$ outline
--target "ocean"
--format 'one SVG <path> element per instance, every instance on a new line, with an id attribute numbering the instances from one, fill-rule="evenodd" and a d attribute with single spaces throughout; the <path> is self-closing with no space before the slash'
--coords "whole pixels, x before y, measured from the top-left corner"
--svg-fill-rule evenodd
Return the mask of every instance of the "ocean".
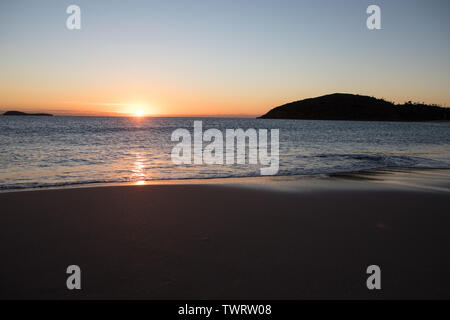
<path id="1" fill-rule="evenodd" d="M 260 165 L 239 164 L 229 165 L 177 165 L 171 161 L 171 150 L 178 142 L 171 142 L 171 133 L 178 128 L 185 128 L 192 132 L 194 120 L 202 120 L 204 130 L 214 128 L 224 131 L 228 129 L 279 129 L 279 170 L 277 175 L 296 175 L 327 174 L 385 168 L 450 168 L 450 122 L 431 122 L 417 123 L 395 122 L 332 121 L 287 120 L 218 118 L 174 118 L 76 117 L 61 116 L 49 117 L 25 116 L 0 116 L 0 190 L 23 189 L 97 183 L 120 182 L 133 182 L 140 183 L 146 181 L 176 179 L 200 179 L 260 176 Z"/>

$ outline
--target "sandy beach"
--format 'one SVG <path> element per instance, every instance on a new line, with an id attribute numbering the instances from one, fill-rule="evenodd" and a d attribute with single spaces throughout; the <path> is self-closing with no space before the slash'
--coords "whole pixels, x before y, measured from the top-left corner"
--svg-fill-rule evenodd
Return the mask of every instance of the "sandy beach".
<path id="1" fill-rule="evenodd" d="M 1 212 L 0 217 L 0 299 L 98 299 L 103 298 L 154 299 L 361 299 L 450 298 L 450 170 L 408 171 L 383 171 L 313 177 L 285 177 L 180 181 L 137 186 L 123 185 L 70 188 L 0 193 Z M 373 264 L 380 265 L 382 274 L 382 290 L 371 291 L 366 288 L 366 267 Z M 66 289 L 66 267 L 73 264 L 79 265 L 82 271 L 82 289 L 70 291 Z"/>

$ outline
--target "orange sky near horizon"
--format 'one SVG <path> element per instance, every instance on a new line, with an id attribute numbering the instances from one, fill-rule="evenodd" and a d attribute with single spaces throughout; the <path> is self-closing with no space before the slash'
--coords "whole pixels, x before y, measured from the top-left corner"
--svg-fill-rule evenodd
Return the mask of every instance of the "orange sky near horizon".
<path id="1" fill-rule="evenodd" d="M 281 92 L 273 92 L 265 91 L 264 93 L 239 91 L 234 94 L 230 92 L 206 92 L 190 90 L 180 90 L 165 88 L 153 91 L 151 95 L 147 95 L 134 89 L 143 85 L 127 83 L 123 88 L 107 88 L 107 84 L 98 90 L 93 86 L 89 91 L 67 90 L 55 90 L 56 86 L 38 90 L 32 84 L 29 88 L 22 86 L 17 88 L 2 84 L 0 91 L 1 100 L 0 111 L 17 110 L 27 112 L 48 112 L 57 115 L 122 116 L 134 115 L 138 109 L 146 116 L 200 116 L 249 117 L 260 116 L 276 106 L 293 101 L 338 92 L 369 95 L 399 103 L 403 103 L 408 100 L 441 104 L 445 101 L 445 97 L 440 97 L 429 94 L 419 94 L 412 96 L 406 93 L 402 95 L 387 95 L 375 90 L 368 92 L 353 90 L 325 89 L 308 92 L 301 90 L 278 90 Z"/>

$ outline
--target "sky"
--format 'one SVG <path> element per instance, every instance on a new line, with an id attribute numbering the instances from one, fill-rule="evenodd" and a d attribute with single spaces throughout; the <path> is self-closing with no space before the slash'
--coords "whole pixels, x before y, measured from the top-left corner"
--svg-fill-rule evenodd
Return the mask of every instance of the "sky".
<path id="1" fill-rule="evenodd" d="M 296 100 L 338 92 L 370 95 L 401 103 L 409 100 L 450 106 L 450 0 L 370 0 L 314 0 L 304 1 L 273 0 L 166 0 L 162 1 L 140 0 L 28 0 L 0 0 L 0 111 L 15 110 L 81 115 L 125 115 L 137 112 L 152 116 L 252 116 L 264 114 L 272 107 Z M 71 3 L 81 7 L 81 30 L 70 30 L 66 28 L 67 8 Z M 381 8 L 381 30 L 370 30 L 366 27 L 367 7 L 373 3 Z"/>

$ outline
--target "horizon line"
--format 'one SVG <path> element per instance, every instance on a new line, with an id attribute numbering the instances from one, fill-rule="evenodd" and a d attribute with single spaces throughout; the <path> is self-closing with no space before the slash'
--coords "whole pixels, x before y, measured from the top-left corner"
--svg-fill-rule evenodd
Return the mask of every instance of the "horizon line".
<path id="1" fill-rule="evenodd" d="M 139 116 L 133 115 L 135 114 L 121 113 L 65 113 L 46 111 L 35 111 L 27 109 L 26 111 L 22 111 L 18 109 L 6 109 L 1 112 L 16 111 L 28 113 L 45 113 L 50 114 L 53 116 L 60 116 L 83 117 L 110 117 L 143 118 L 255 118 L 261 116 L 260 114 L 214 114 L 210 115 L 200 114 L 191 114 L 187 115 L 183 114 L 146 114 Z"/>

